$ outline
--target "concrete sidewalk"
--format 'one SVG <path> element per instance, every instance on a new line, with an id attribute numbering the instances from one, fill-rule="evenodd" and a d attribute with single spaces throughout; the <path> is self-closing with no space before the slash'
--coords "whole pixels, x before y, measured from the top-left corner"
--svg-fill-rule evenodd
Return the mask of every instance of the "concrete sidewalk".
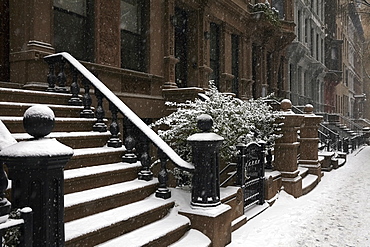
<path id="1" fill-rule="evenodd" d="M 233 233 L 232 242 L 228 247 L 245 246 L 251 247 L 258 246 L 269 246 L 273 247 L 280 246 L 308 247 L 317 246 L 341 246 L 370 247 L 370 146 L 364 146 L 348 155 L 346 164 L 338 169 L 327 172 L 315 189 L 308 194 L 297 199 L 294 198 L 283 191 L 274 205 Z"/>

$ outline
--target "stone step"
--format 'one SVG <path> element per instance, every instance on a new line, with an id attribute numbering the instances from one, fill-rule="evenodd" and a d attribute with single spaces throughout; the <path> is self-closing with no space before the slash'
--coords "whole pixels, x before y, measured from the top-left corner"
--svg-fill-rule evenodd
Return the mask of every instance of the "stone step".
<path id="1" fill-rule="evenodd" d="M 47 137 L 56 139 L 62 143 L 74 149 L 87 148 L 99 147 L 103 147 L 107 142 L 111 136 L 109 131 L 105 132 L 97 132 L 89 131 L 87 132 L 54 132 L 50 133 Z M 18 141 L 24 141 L 33 137 L 26 133 L 17 133 L 12 136 Z"/>
<path id="2" fill-rule="evenodd" d="M 74 154 L 65 167 L 65 169 L 72 169 L 99 165 L 106 164 L 121 162 L 122 160 L 122 156 L 125 150 L 125 147 L 116 148 L 106 147 L 89 148 L 77 149 L 74 150 Z"/>
<path id="3" fill-rule="evenodd" d="M 96 166 L 85 167 L 73 169 L 69 169 L 64 171 L 64 193 L 67 194 L 109 185 L 119 183 L 136 179 L 141 166 L 139 162 L 132 164 L 118 162 L 118 163 L 98 165 Z"/>
<path id="4" fill-rule="evenodd" d="M 181 239 L 174 243 L 168 246 L 171 247 L 187 247 L 191 246 L 204 247 L 209 247 L 211 246 L 211 242 L 209 238 L 199 231 L 194 229 L 190 229 L 189 231 L 185 233 L 185 234 Z"/>
<path id="5" fill-rule="evenodd" d="M 309 173 L 309 169 L 307 168 L 298 166 L 299 174 L 302 178 L 305 178 Z"/>
<path id="6" fill-rule="evenodd" d="M 149 224 L 161 219 L 168 214 L 170 210 L 175 204 L 173 200 L 163 200 L 152 196 L 143 200 L 106 211 L 79 219 L 65 223 L 65 238 L 66 242 L 65 246 L 93 246 L 100 244 L 117 237 Z M 125 244 L 120 246 L 130 246 Z"/>
<path id="7" fill-rule="evenodd" d="M 303 179 L 302 180 L 302 194 L 304 195 L 308 193 L 314 189 L 319 182 L 319 179 L 317 175 L 309 174 Z"/>
<path id="8" fill-rule="evenodd" d="M 7 102 L 28 103 L 45 104 L 49 104 L 68 105 L 68 102 L 71 96 L 71 94 L 60 93 L 46 92 L 18 89 L 0 88 L 0 98 L 2 102 Z"/>
<path id="9" fill-rule="evenodd" d="M 65 216 L 65 222 L 71 221 L 91 215 L 95 214 L 142 200 L 155 192 L 158 182 L 156 178 L 150 181 L 136 180 L 135 180 L 99 187 L 74 193 L 66 194 L 64 198 Z"/>
<path id="10" fill-rule="evenodd" d="M 189 229 L 190 221 L 187 217 L 177 214 L 176 210 L 172 209 L 168 215 L 162 219 L 137 229 L 134 231 L 128 233 L 106 242 L 97 246 L 102 247 L 133 246 L 144 246 L 151 247 L 164 246 L 168 246 L 181 238 Z M 188 241 L 186 242 L 190 243 L 194 241 L 198 242 L 201 239 L 184 239 L 183 242 Z M 189 246 L 199 246 L 197 242 L 195 245 L 186 245 Z M 200 236 L 200 234 L 196 234 L 196 236 Z M 203 234 L 202 238 L 206 237 Z M 194 234 L 195 237 L 195 233 L 191 233 Z"/>
<path id="11" fill-rule="evenodd" d="M 36 105 L 36 103 L 27 103 L 7 102 L 0 102 L 0 116 L 23 116 L 24 112 L 30 107 Z M 42 104 L 51 108 L 56 116 L 71 117 L 80 117 L 80 111 L 85 108 L 82 107 L 84 106 L 78 106 L 60 105 L 46 104 Z"/>
<path id="12" fill-rule="evenodd" d="M 92 126 L 95 124 L 96 120 L 95 118 L 64 118 L 56 117 L 55 120 L 55 126 L 53 130 L 53 131 L 58 132 L 62 132 L 83 131 L 88 131 L 92 130 Z M 25 131 L 23 127 L 23 117 L 4 116 L 0 116 L 0 120 L 4 123 L 11 133 L 25 133 Z"/>

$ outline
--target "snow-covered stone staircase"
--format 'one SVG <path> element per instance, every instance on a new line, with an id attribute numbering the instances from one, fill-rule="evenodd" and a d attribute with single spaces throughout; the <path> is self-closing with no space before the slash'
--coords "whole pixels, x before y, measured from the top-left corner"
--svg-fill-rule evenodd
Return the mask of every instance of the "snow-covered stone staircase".
<path id="1" fill-rule="evenodd" d="M 65 211 L 65 232 L 66 246 L 129 246 L 193 246 L 194 239 L 205 239 L 202 246 L 210 246 L 210 240 L 201 233 L 195 230 L 190 230 L 190 223 L 189 219 L 177 213 L 174 199 L 161 199 L 153 196 L 158 184 L 157 178 L 151 181 L 137 180 L 137 174 L 141 166 L 139 162 L 133 164 L 123 163 L 121 158 L 125 148 L 111 148 L 104 145 L 110 136 L 109 132 L 100 133 L 90 131 L 96 119 L 92 118 L 80 118 L 79 114 L 83 107 L 73 106 L 68 105 L 69 94 L 65 94 L 33 91 L 14 89 L 0 88 L 0 119 L 8 128 L 15 138 L 19 141 L 31 138 L 23 129 L 22 118 L 24 111 L 33 104 L 46 104 L 54 111 L 56 118 L 54 131 L 48 136 L 56 139 L 74 149 L 74 155 L 65 167 L 65 195 L 64 199 Z"/>

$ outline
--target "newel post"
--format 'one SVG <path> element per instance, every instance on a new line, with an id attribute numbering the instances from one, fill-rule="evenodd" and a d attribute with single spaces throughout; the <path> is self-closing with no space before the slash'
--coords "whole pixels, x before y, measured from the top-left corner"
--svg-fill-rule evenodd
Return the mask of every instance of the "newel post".
<path id="1" fill-rule="evenodd" d="M 219 167 L 219 149 L 224 139 L 224 138 L 210 131 L 213 125 L 213 120 L 210 115 L 202 114 L 197 119 L 197 126 L 203 133 L 197 133 L 191 136 L 187 140 L 192 148 L 193 162 L 195 169 L 193 176 L 192 187 L 192 193 L 191 204 L 194 206 L 210 207 L 220 205 L 220 190 Z"/>
<path id="2" fill-rule="evenodd" d="M 191 135 L 187 140 L 192 148 L 193 162 L 195 169 L 193 175 L 191 199 L 191 207 L 188 209 L 180 210 L 179 213 L 186 216 L 190 219 L 192 228 L 200 231 L 208 237 L 212 242 L 212 247 L 223 247 L 231 242 L 231 207 L 226 204 L 222 204 L 220 200 L 219 160 L 219 149 L 224 139 L 219 135 L 210 132 L 213 124 L 212 118 L 208 115 L 202 114 L 197 119 L 198 128 L 204 132 Z"/>
<path id="3" fill-rule="evenodd" d="M 8 168 L 9 178 L 12 182 L 11 198 L 13 207 L 16 208 L 31 207 L 34 213 L 33 228 L 33 246 L 64 246 L 64 177 L 63 173 L 64 167 L 73 154 L 73 150 L 57 141 L 56 139 L 46 138 L 53 128 L 55 119 L 53 111 L 46 106 L 38 105 L 29 108 L 24 114 L 23 123 L 25 130 L 34 138 L 14 144 L 4 149 L 0 153 L 0 158 Z"/>
<path id="4" fill-rule="evenodd" d="M 304 115 L 303 123 L 300 130 L 300 151 L 301 149 L 299 164 L 300 166 L 308 168 L 310 174 L 318 175 L 319 181 L 321 178 L 321 166 L 318 159 L 318 151 L 319 135 L 318 137 L 319 124 L 321 123 L 323 116 L 318 116 L 313 113 L 313 105 L 307 104 L 304 109 L 305 114 Z"/>
<path id="5" fill-rule="evenodd" d="M 275 154 L 274 165 L 275 169 L 281 172 L 282 178 L 282 183 L 284 187 L 286 192 L 296 197 L 300 197 L 302 194 L 302 179 L 299 174 L 298 165 L 298 159 L 297 159 L 299 144 L 297 131 L 299 130 L 303 120 L 303 116 L 299 114 L 294 114 L 291 110 L 292 105 L 290 100 L 286 99 L 281 102 L 281 117 L 277 121 L 281 126 L 281 131 L 282 137 L 275 141 Z"/>

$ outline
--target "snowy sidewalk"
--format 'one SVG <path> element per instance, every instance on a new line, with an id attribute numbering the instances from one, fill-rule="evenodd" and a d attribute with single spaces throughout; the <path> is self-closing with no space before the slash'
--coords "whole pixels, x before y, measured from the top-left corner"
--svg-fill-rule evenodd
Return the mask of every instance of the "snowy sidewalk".
<path id="1" fill-rule="evenodd" d="M 370 146 L 365 146 L 348 155 L 347 162 L 344 166 L 336 170 L 326 173 L 322 180 L 314 190 L 306 195 L 296 199 L 284 192 L 280 193 L 279 198 L 274 205 L 250 221 L 232 234 L 232 243 L 226 247 L 269 247 L 283 246 L 288 247 L 324 247 L 328 246 L 347 247 L 370 247 Z"/>

